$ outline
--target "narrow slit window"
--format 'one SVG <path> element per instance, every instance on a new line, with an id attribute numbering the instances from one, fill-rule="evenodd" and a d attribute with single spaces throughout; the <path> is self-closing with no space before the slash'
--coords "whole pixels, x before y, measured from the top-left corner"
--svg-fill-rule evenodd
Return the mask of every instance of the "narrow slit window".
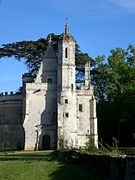
<path id="1" fill-rule="evenodd" d="M 65 58 L 69 57 L 68 56 L 68 48 L 65 48 Z"/>
<path id="2" fill-rule="evenodd" d="M 82 112 L 83 110 L 83 108 L 82 104 L 79 104 L 79 111 Z"/>
<path id="3" fill-rule="evenodd" d="M 65 104 L 68 104 L 68 99 L 65 99 Z"/>
<path id="4" fill-rule="evenodd" d="M 73 92 L 73 84 L 71 84 L 71 89 Z"/>

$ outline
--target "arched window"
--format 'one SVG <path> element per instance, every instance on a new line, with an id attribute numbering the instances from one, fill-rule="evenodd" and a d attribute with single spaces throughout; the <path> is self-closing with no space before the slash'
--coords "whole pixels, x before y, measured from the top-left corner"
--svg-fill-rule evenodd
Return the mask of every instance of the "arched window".
<path id="1" fill-rule="evenodd" d="M 65 58 L 69 57 L 68 56 L 68 48 L 65 48 Z"/>

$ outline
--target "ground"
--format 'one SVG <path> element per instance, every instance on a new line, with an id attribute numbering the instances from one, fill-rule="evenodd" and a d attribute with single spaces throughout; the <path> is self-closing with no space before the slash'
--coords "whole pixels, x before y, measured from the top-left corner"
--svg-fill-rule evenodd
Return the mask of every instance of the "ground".
<path id="1" fill-rule="evenodd" d="M 101 178 L 96 175 L 93 174 L 87 170 L 83 167 L 75 165 L 66 164 L 61 162 L 57 160 L 55 153 L 55 151 L 38 151 L 36 152 L 16 152 L 0 153 L 0 180 L 70 180 L 68 179 L 77 180 L 101 180 Z"/>

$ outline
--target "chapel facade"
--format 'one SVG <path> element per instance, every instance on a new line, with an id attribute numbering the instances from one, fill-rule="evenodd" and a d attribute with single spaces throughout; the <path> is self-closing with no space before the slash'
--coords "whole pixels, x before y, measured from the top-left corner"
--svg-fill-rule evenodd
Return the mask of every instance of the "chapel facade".
<path id="1" fill-rule="evenodd" d="M 28 73 L 23 75 L 23 94 L 0 94 L 0 149 L 3 149 L 3 143 L 7 142 L 7 144 L 12 140 L 16 144 L 18 148 L 28 150 L 36 150 L 59 149 L 61 145 L 70 148 L 75 148 L 84 147 L 88 139 L 87 135 L 91 136 L 93 140 L 93 146 L 98 147 L 97 121 L 96 112 L 96 100 L 94 94 L 94 88 L 90 80 L 90 64 L 89 62 L 85 64 L 85 80 L 84 84 L 81 84 L 80 89 L 76 88 L 75 77 L 75 41 L 72 35 L 69 33 L 68 24 L 66 24 L 64 33 L 60 35 L 58 46 L 58 53 L 56 54 L 50 37 L 46 51 L 41 65 L 35 78 L 34 78 Z"/>

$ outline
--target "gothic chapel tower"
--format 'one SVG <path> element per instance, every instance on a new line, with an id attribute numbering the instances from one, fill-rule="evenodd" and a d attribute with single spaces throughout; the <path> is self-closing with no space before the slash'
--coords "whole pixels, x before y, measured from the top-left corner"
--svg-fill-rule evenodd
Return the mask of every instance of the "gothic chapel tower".
<path id="1" fill-rule="evenodd" d="M 60 140 L 64 139 L 63 140 L 65 144 L 65 146 L 72 147 L 76 147 L 77 143 L 77 121 L 78 121 L 76 117 L 76 105 L 75 76 L 75 42 L 73 38 L 70 34 L 68 28 L 68 24 L 66 24 L 65 28 L 65 32 L 61 35 L 60 40 L 58 46 L 58 63 L 57 78 L 58 82 L 57 87 L 57 95 L 58 115 L 58 144 L 58 148 L 60 144 Z"/>
<path id="2" fill-rule="evenodd" d="M 70 148 L 75 148 L 84 147 L 88 139 L 86 134 L 91 135 L 93 139 L 93 146 L 98 147 L 97 125 L 96 110 L 96 103 L 94 95 L 94 88 L 91 84 L 90 79 L 90 64 L 86 62 L 85 69 L 85 83 L 80 85 L 80 89 L 76 89 L 75 78 L 75 41 L 69 32 L 68 28 L 68 24 L 66 23 L 65 27 L 65 31 L 62 35 L 61 33 L 58 44 L 58 55 L 56 55 L 51 37 L 48 42 L 48 46 L 45 52 L 45 55 L 42 62 L 39 70 L 36 77 L 32 82 L 26 81 L 24 87 L 24 95 L 23 99 L 24 103 L 24 122 L 23 126 L 25 131 L 25 150 L 38 150 L 55 149 L 59 149 L 61 145 Z"/>
<path id="3" fill-rule="evenodd" d="M 98 148 L 97 122 L 96 111 L 96 103 L 94 95 L 94 88 L 90 80 L 90 62 L 86 63 L 85 68 L 85 84 L 81 84 L 80 90 L 76 89 L 75 80 L 75 41 L 69 32 L 68 28 L 68 24 L 66 22 L 65 31 L 61 36 L 58 46 L 58 55 L 57 78 L 57 115 L 58 113 L 57 120 L 57 148 L 61 147 L 60 146 L 61 142 L 64 142 L 64 147 L 74 148 L 85 147 L 88 140 L 87 134 L 91 136 L 89 137 L 93 139 L 91 146 Z"/>

